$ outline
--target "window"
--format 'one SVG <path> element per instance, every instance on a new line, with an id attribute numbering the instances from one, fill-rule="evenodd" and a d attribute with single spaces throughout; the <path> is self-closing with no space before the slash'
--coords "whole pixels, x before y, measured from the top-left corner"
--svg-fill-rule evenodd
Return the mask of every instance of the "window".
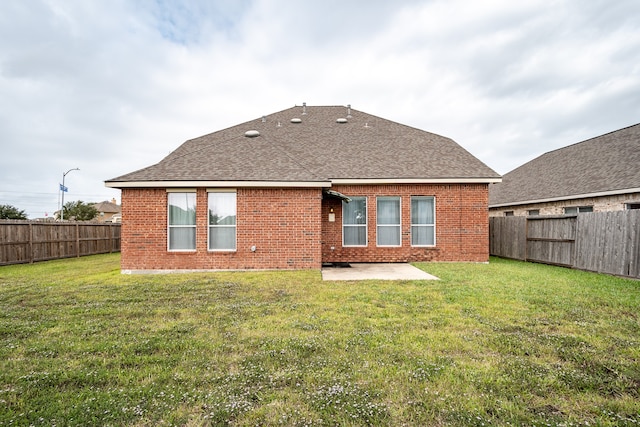
<path id="1" fill-rule="evenodd" d="M 528 216 L 538 216 L 540 215 L 540 211 L 538 209 L 534 209 L 532 210 L 528 210 L 527 212 Z"/>
<path id="2" fill-rule="evenodd" d="M 627 203 L 626 205 L 626 209 L 629 210 L 636 210 L 640 209 L 640 203 Z"/>
<path id="3" fill-rule="evenodd" d="M 514 211 L 506 211 L 505 210 L 504 215 L 508 217 L 509 216 L 514 216 Z"/>
<path id="4" fill-rule="evenodd" d="M 196 249 L 196 192 L 170 192 L 168 195 L 168 250 L 173 251 L 191 251 Z"/>
<path id="5" fill-rule="evenodd" d="M 367 218 L 366 197 L 351 197 L 351 202 L 348 203 L 344 201 L 342 202 L 343 210 L 343 246 L 367 246 Z"/>
<path id="6" fill-rule="evenodd" d="M 208 199 L 209 233 L 209 250 L 214 251 L 236 251 L 236 192 L 208 192 Z"/>
<path id="7" fill-rule="evenodd" d="M 584 213 L 593 212 L 593 206 L 580 206 L 578 207 L 565 207 L 564 210 L 564 214 L 569 215 L 581 213 Z"/>
<path id="8" fill-rule="evenodd" d="M 435 197 L 415 196 L 411 198 L 411 242 L 412 246 L 435 246 Z"/>
<path id="9" fill-rule="evenodd" d="M 377 197 L 377 246 L 401 246 L 401 216 L 400 197 Z"/>

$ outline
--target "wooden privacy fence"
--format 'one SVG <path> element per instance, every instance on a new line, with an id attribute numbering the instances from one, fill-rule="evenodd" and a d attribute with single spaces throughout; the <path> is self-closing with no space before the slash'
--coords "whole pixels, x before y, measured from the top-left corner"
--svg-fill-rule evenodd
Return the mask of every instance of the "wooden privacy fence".
<path id="1" fill-rule="evenodd" d="M 0 221 L 0 265 L 24 263 L 105 253 L 120 252 L 120 224 L 97 223 L 91 222 L 49 222 L 27 221 L 10 221 Z"/>
<path id="2" fill-rule="evenodd" d="M 630 277 L 640 278 L 640 210 L 629 210 L 612 212 L 582 213 L 578 215 L 515 217 L 490 217 L 490 254 L 496 256 L 563 266 L 585 270 Z"/>

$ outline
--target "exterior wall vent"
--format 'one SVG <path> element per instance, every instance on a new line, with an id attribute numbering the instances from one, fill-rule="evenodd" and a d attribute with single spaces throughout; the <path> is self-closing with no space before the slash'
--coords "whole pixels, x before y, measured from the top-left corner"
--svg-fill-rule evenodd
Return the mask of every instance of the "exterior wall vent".
<path id="1" fill-rule="evenodd" d="M 339 118 L 335 121 L 338 123 L 342 123 L 340 124 L 346 123 L 349 121 L 345 118 Z"/>
<path id="2" fill-rule="evenodd" d="M 245 132 L 245 137 L 252 138 L 254 138 L 260 136 L 260 132 L 256 130 L 250 130 Z"/>
<path id="3" fill-rule="evenodd" d="M 303 121 L 299 118 L 293 118 L 289 121 L 291 121 L 291 123 L 300 123 Z"/>

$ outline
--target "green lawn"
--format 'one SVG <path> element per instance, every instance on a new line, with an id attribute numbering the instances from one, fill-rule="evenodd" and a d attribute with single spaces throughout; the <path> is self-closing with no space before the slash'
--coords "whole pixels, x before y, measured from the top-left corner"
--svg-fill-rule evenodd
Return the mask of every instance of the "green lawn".
<path id="1" fill-rule="evenodd" d="M 325 425 L 436 426 L 441 425 L 640 426 L 640 282 L 562 268 L 495 259 L 489 264 L 417 264 L 441 281 L 403 281 L 323 282 L 319 272 L 252 272 L 143 276 L 120 275 L 118 254 L 0 268 L 0 426 L 29 425 L 125 425 L 144 426 L 267 425 L 316 426 Z"/>

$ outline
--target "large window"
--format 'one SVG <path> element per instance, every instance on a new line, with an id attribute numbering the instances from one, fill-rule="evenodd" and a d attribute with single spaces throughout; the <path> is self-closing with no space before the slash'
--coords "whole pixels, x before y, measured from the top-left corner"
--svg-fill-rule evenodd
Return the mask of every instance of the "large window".
<path id="1" fill-rule="evenodd" d="M 209 233 L 209 250 L 216 251 L 236 251 L 236 192 L 208 192 L 208 199 Z"/>
<path id="2" fill-rule="evenodd" d="M 401 212 L 400 197 L 377 197 L 377 246 L 401 246 Z"/>
<path id="3" fill-rule="evenodd" d="M 435 246 L 435 197 L 415 196 L 411 198 L 411 241 L 412 246 Z"/>
<path id="4" fill-rule="evenodd" d="M 366 197 L 351 197 L 351 202 L 348 203 L 343 200 L 343 246 L 367 246 L 367 208 Z"/>
<path id="5" fill-rule="evenodd" d="M 196 192 L 172 192 L 168 194 L 168 249 L 171 251 L 191 251 L 196 249 Z"/>

